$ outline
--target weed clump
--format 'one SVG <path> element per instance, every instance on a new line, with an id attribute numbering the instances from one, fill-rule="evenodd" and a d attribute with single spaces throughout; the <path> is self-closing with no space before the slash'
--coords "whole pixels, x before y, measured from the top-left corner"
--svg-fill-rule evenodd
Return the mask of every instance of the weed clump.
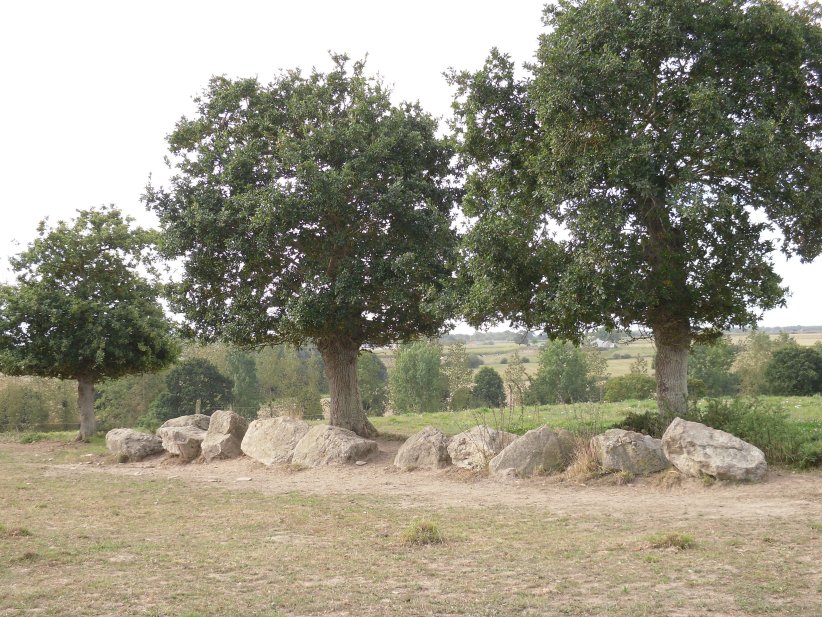
<path id="1" fill-rule="evenodd" d="M 651 548 L 660 549 L 666 549 L 685 550 L 696 547 L 696 543 L 693 537 L 688 534 L 673 532 L 655 534 L 649 538 Z"/>
<path id="2" fill-rule="evenodd" d="M 415 546 L 419 546 L 440 544 L 444 544 L 444 537 L 437 524 L 429 520 L 414 520 L 402 534 L 401 538 L 404 545 Z"/>

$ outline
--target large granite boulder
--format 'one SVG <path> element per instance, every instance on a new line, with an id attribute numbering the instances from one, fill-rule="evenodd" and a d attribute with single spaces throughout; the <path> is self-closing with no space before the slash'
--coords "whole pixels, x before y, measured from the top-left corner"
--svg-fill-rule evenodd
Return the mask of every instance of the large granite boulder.
<path id="1" fill-rule="evenodd" d="M 652 474 L 668 468 L 672 465 L 664 454 L 661 440 L 635 432 L 619 429 L 610 429 L 603 434 L 597 435 L 592 439 L 592 445 L 601 466 L 608 471 L 625 471 L 637 476 Z"/>
<path id="2" fill-rule="evenodd" d="M 250 423 L 241 444 L 242 452 L 251 458 L 266 465 L 272 465 L 278 463 L 290 463 L 297 444 L 309 430 L 309 425 L 304 421 L 288 417 L 261 418 Z"/>
<path id="3" fill-rule="evenodd" d="M 717 479 L 743 481 L 761 481 L 767 473 L 767 465 L 763 452 L 756 447 L 726 432 L 710 428 L 702 424 L 677 418 L 669 425 L 662 438 L 662 446 L 665 455 L 682 474 L 697 477 L 704 475 L 711 476 Z"/>
<path id="4" fill-rule="evenodd" d="M 163 452 L 162 439 L 158 436 L 144 433 L 128 428 L 111 429 L 106 435 L 106 448 L 120 460 L 139 461 L 151 455 Z"/>
<path id="5" fill-rule="evenodd" d="M 194 414 L 177 417 L 168 420 L 159 428 L 180 427 L 187 427 L 192 426 L 205 431 L 208 430 L 210 422 L 210 417 L 203 414 Z"/>
<path id="6" fill-rule="evenodd" d="M 368 459 L 376 455 L 378 451 L 378 444 L 374 441 L 362 438 L 351 431 L 343 428 L 325 425 L 319 425 L 311 428 L 296 445 L 292 459 L 293 464 L 311 467 L 330 465 L 348 464 Z"/>
<path id="7" fill-rule="evenodd" d="M 168 453 L 174 456 L 179 456 L 181 460 L 188 462 L 192 461 L 198 457 L 201 453 L 201 446 L 206 436 L 207 431 L 192 425 L 186 426 L 174 426 L 162 427 L 157 430 L 157 434 L 162 440 L 162 446 Z"/>
<path id="8" fill-rule="evenodd" d="M 508 475 L 512 473 L 518 477 L 525 477 L 540 474 L 562 471 L 570 464 L 574 449 L 574 440 L 572 435 L 564 429 L 553 429 L 546 426 L 529 431 L 511 443 L 492 459 L 489 464 L 489 470 L 492 475 Z"/>
<path id="9" fill-rule="evenodd" d="M 213 460 L 235 458 L 242 455 L 241 444 L 248 427 L 248 421 L 234 411 L 217 410 L 212 414 L 206 436 L 201 445 L 203 458 L 208 462 Z"/>
<path id="10" fill-rule="evenodd" d="M 431 426 L 427 426 L 421 431 L 408 438 L 400 448 L 394 460 L 394 465 L 403 470 L 422 469 L 438 469 L 446 467 L 452 463 L 448 450 L 449 438 L 439 430 Z"/>
<path id="11" fill-rule="evenodd" d="M 516 435 L 504 431 L 500 431 L 483 425 L 479 425 L 452 437 L 448 446 L 448 452 L 454 465 L 463 468 L 477 470 L 485 468 L 491 460 L 505 448 L 517 439 Z"/>

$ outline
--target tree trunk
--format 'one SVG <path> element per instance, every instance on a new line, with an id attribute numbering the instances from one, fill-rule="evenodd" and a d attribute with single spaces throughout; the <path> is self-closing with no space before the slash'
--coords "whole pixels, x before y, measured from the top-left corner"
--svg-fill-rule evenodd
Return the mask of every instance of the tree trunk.
<path id="1" fill-rule="evenodd" d="M 357 377 L 357 365 L 360 346 L 347 338 L 336 338 L 321 342 L 318 346 L 323 358 L 326 377 L 328 382 L 331 396 L 330 425 L 348 429 L 363 437 L 372 438 L 376 436 L 377 432 L 364 413 Z"/>
<path id="2" fill-rule="evenodd" d="M 94 412 L 94 380 L 86 377 L 78 378 L 78 404 L 80 423 L 79 433 L 77 437 L 77 441 L 89 441 L 96 431 L 96 420 Z"/>
<path id="3" fill-rule="evenodd" d="M 690 341 L 690 331 L 687 323 L 672 326 L 653 328 L 656 353 L 655 367 L 657 388 L 657 404 L 658 412 L 663 416 L 683 416 L 687 413 L 688 395 L 687 379 L 688 375 L 688 360 Z"/>

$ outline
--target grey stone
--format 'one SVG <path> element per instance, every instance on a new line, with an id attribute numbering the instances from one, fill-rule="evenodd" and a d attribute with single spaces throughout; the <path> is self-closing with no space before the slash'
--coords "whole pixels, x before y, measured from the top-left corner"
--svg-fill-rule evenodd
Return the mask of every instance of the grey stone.
<path id="1" fill-rule="evenodd" d="M 151 455 L 163 452 L 162 440 L 159 436 L 143 433 L 129 428 L 120 428 L 109 431 L 106 435 L 106 448 L 116 456 L 131 461 L 139 461 Z"/>
<path id="2" fill-rule="evenodd" d="M 256 420 L 250 423 L 241 444 L 242 452 L 257 461 L 269 466 L 278 463 L 290 463 L 297 444 L 309 430 L 309 425 L 304 421 L 288 417 L 276 417 Z"/>
<path id="3" fill-rule="evenodd" d="M 637 476 L 652 474 L 668 468 L 672 465 L 664 454 L 661 440 L 635 432 L 619 429 L 610 429 L 603 434 L 595 436 L 592 440 L 592 445 L 601 466 L 607 471 L 625 471 Z"/>
<path id="4" fill-rule="evenodd" d="M 203 414 L 194 414 L 177 417 L 168 420 L 159 428 L 182 427 L 193 426 L 205 431 L 208 430 L 210 422 L 210 417 Z"/>
<path id="5" fill-rule="evenodd" d="M 162 427 L 157 431 L 157 435 L 161 437 L 163 447 L 170 455 L 179 456 L 181 460 L 189 462 L 197 458 L 201 452 L 201 445 L 206 436 L 206 431 L 197 427 L 192 425 L 186 426 L 176 426 Z"/>
<path id="6" fill-rule="evenodd" d="M 294 451 L 292 463 L 309 467 L 328 465 L 350 464 L 360 460 L 366 460 L 376 455 L 378 451 L 378 444 L 374 441 L 362 438 L 351 431 L 343 428 L 324 425 L 312 427 L 298 443 Z"/>
<path id="7" fill-rule="evenodd" d="M 517 439 L 516 435 L 507 432 L 494 429 L 484 425 L 479 425 L 452 437 L 448 446 L 448 452 L 454 465 L 463 468 L 477 470 L 485 468 L 491 460 L 505 448 Z"/>
<path id="8" fill-rule="evenodd" d="M 705 475 L 724 480 L 749 481 L 763 480 L 767 472 L 767 463 L 761 450 L 750 444 L 726 432 L 708 427 L 699 423 L 686 421 L 676 417 L 662 436 L 662 444 L 665 455 L 680 472 L 686 475 L 696 477 Z"/>
<path id="9" fill-rule="evenodd" d="M 241 444 L 248 427 L 247 419 L 232 411 L 219 410 L 214 412 L 211 416 L 209 427 L 205 438 L 201 445 L 203 458 L 208 462 L 218 459 L 226 459 L 235 458 L 242 455 Z"/>
<path id="10" fill-rule="evenodd" d="M 529 431 L 511 443 L 492 459 L 489 464 L 489 470 L 492 475 L 511 475 L 512 473 L 518 477 L 528 477 L 534 475 L 562 471 L 570 464 L 574 449 L 574 443 L 573 436 L 567 431 L 563 429 L 553 429 L 546 426 Z"/>
<path id="11" fill-rule="evenodd" d="M 439 469 L 451 465 L 451 458 L 448 452 L 449 438 L 439 430 L 431 426 L 427 426 L 422 430 L 408 438 L 399 449 L 394 460 L 394 465 L 403 470 L 420 469 Z"/>

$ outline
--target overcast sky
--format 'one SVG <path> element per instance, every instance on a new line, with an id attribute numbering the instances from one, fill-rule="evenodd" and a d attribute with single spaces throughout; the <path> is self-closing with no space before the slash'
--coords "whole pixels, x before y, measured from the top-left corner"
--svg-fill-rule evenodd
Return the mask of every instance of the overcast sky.
<path id="1" fill-rule="evenodd" d="M 139 199 L 150 173 L 160 185 L 167 176 L 165 137 L 182 115 L 192 112 L 192 97 L 204 87 L 211 75 L 256 76 L 267 82 L 277 70 L 295 67 L 329 69 L 328 51 L 344 52 L 356 59 L 368 54 L 368 70 L 380 73 L 393 88 L 396 101 L 417 100 L 435 116 L 448 117 L 452 93 L 441 74 L 448 68 L 479 68 L 492 45 L 500 48 L 520 63 L 532 59 L 541 25 L 541 1 L 514 0 L 502 2 L 452 0 L 404 2 L 349 0 L 342 2 L 252 2 L 246 1 L 38 2 L 5 2 L 0 10 L 0 67 L 2 71 L 0 171 L 1 196 L 0 261 L 4 274 L 8 256 L 18 252 L 34 238 L 37 222 L 48 216 L 52 221 L 71 218 L 76 210 L 112 202 L 144 224 L 154 224 Z M 785 308 L 766 314 L 763 326 L 822 325 L 822 259 L 809 266 L 776 258 L 777 269 L 793 292 Z"/>

